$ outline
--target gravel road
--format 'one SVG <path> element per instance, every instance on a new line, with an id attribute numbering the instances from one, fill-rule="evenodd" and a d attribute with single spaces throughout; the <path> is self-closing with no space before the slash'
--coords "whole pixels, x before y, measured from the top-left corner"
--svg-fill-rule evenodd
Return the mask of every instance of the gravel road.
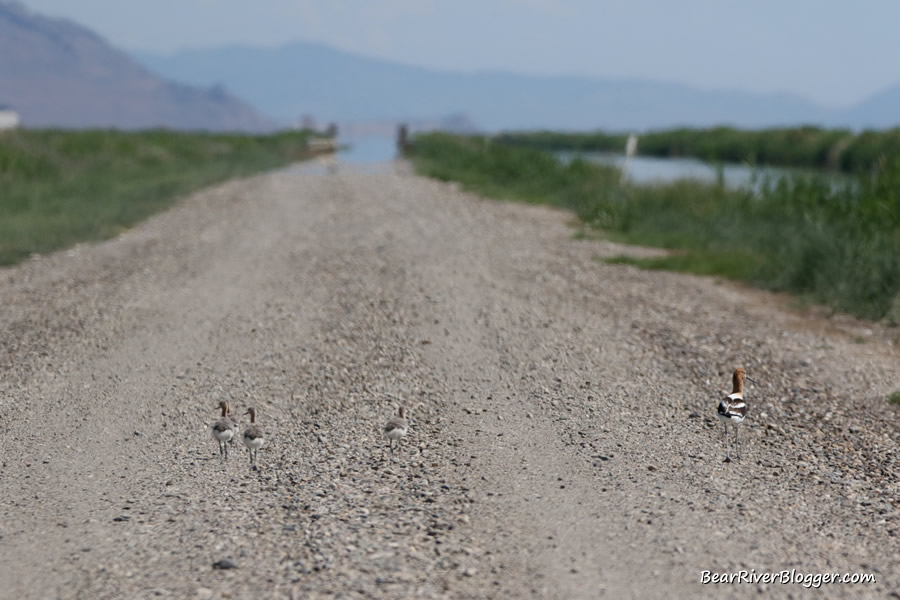
<path id="1" fill-rule="evenodd" d="M 900 410 L 885 398 L 897 389 L 898 331 L 794 307 L 786 299 L 710 279 L 606 265 L 596 259 L 624 251 L 608 241 L 573 239 L 569 215 L 554 210 L 482 200 L 448 185 L 412 176 L 401 165 L 381 172 L 318 174 L 296 169 L 228 183 L 202 192 L 108 243 L 79 247 L 0 272 L 0 598 L 646 598 L 689 597 L 900 598 Z M 267 437 L 255 472 L 239 442 L 225 463 L 209 431 L 221 399 L 230 399 L 243 426 L 253 405 Z M 757 381 L 746 390 L 750 413 L 741 431 L 743 459 L 725 464 L 716 406 L 738 365 Z M 798 573 L 873 573 L 877 582 L 804 588 L 800 583 L 701 584 L 701 573 L 792 571 Z M 393 458 L 380 429 L 401 404 L 410 411 L 410 432 Z"/>

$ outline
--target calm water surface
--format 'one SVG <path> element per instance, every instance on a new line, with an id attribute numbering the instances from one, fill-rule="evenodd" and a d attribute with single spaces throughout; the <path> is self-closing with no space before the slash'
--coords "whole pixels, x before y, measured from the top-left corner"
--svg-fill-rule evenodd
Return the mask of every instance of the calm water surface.
<path id="1" fill-rule="evenodd" d="M 626 178 L 634 183 L 641 184 L 667 183 L 680 180 L 690 179 L 708 182 L 716 182 L 720 175 L 727 186 L 737 188 L 750 186 L 765 178 L 778 178 L 801 172 L 792 169 L 730 164 L 714 165 L 697 159 L 687 158 L 663 158 L 635 156 L 626 161 L 624 154 L 612 153 L 582 153 L 582 157 L 589 161 L 624 168 Z M 561 160 L 569 160 L 576 154 L 572 153 L 557 153 Z"/>
<path id="2" fill-rule="evenodd" d="M 378 173 L 390 170 L 396 154 L 395 141 L 393 137 L 377 136 L 365 136 L 367 137 L 339 138 L 340 150 L 334 155 L 321 156 L 315 159 L 291 166 L 287 170 L 307 174 L 328 174 L 330 169 L 351 169 L 355 172 L 372 173 Z"/>
<path id="3" fill-rule="evenodd" d="M 635 156 L 626 161 L 622 153 L 584 153 L 580 155 L 590 161 L 624 168 L 626 178 L 634 183 L 641 184 L 665 183 L 687 179 L 714 182 L 721 176 L 725 184 L 734 188 L 750 186 L 758 187 L 764 179 L 775 179 L 795 174 L 810 173 L 800 169 L 764 167 L 736 164 L 716 165 L 692 158 L 663 158 Z M 391 136 L 366 136 L 340 139 L 341 149 L 335 156 L 338 170 L 350 168 L 354 171 L 376 173 L 391 169 L 396 155 L 395 139 Z M 329 166 L 333 167 L 333 160 L 320 158 L 290 168 L 307 173 L 327 173 Z M 563 161 L 570 160 L 576 153 L 561 152 L 556 154 Z M 840 182 L 840 176 L 836 176 L 835 183 Z"/>
<path id="4" fill-rule="evenodd" d="M 366 136 L 340 140 L 346 147 L 337 154 L 340 162 L 359 165 L 366 164 L 392 162 L 396 156 L 396 146 L 394 137 L 376 136 Z"/>

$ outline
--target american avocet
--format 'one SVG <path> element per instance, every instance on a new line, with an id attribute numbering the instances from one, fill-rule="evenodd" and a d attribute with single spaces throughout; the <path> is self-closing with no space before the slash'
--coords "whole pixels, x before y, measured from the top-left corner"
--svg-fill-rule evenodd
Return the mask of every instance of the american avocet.
<path id="1" fill-rule="evenodd" d="M 245 414 L 250 414 L 250 424 L 244 429 L 242 439 L 243 444 L 247 447 L 250 455 L 251 465 L 252 469 L 257 470 L 257 457 L 258 449 L 264 444 L 264 436 L 262 428 L 255 423 L 256 413 L 256 408 L 250 407 Z"/>
<path id="2" fill-rule="evenodd" d="M 222 410 L 222 418 L 213 424 L 211 430 L 212 436 L 216 439 L 219 444 L 220 455 L 227 459 L 228 453 L 228 444 L 233 438 L 237 430 L 238 426 L 229 416 L 231 410 L 227 401 L 221 400 L 218 407 Z"/>
<path id="3" fill-rule="evenodd" d="M 735 443 L 737 458 L 740 458 L 740 454 L 738 442 L 738 428 L 741 424 L 746 416 L 748 409 L 747 405 L 743 398 L 744 388 L 744 379 L 753 380 L 746 376 L 743 368 L 737 368 L 733 374 L 733 392 L 719 402 L 717 410 L 719 419 L 723 421 L 725 430 L 724 435 L 725 452 L 726 456 L 725 461 L 730 462 L 730 458 L 728 452 L 728 424 L 731 423 L 734 429 Z"/>
<path id="4" fill-rule="evenodd" d="M 393 455 L 394 450 L 393 443 L 396 439 L 399 447 L 399 440 L 407 434 L 408 430 L 408 422 L 406 418 L 405 408 L 399 407 L 397 415 L 389 420 L 385 426 L 384 431 L 385 435 L 389 440 L 389 446 Z"/>

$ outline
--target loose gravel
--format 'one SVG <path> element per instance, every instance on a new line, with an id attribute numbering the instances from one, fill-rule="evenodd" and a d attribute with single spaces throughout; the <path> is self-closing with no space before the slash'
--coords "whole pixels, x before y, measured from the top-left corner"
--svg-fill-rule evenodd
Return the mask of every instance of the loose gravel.
<path id="1" fill-rule="evenodd" d="M 573 240 L 567 213 L 481 199 L 398 170 L 321 174 L 290 170 L 210 188 L 108 243 L 82 246 L 0 272 L 0 598 L 574 598 L 757 597 L 896 598 L 900 583 L 900 419 L 885 397 L 897 389 L 897 330 L 793 308 L 782 298 L 713 280 L 602 264 L 597 258 L 631 250 L 603 241 Z M 209 431 L 221 399 L 230 400 L 238 417 L 252 404 L 267 435 L 256 473 L 239 442 L 224 462 Z M 755 571 L 874 573 L 878 582 L 807 590 L 800 584 L 701 584 L 701 572 Z M 725 464 L 716 404 L 738 365 L 758 382 L 748 386 L 749 415 L 741 431 L 743 460 Z M 401 404 L 409 411 L 410 431 L 392 458 L 382 428 Z"/>

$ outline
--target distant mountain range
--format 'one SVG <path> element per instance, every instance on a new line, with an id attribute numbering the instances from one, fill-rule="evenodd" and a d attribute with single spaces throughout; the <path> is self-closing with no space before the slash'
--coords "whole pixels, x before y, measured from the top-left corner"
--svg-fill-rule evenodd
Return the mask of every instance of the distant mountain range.
<path id="1" fill-rule="evenodd" d="M 275 48 L 231 46 L 186 50 L 170 55 L 135 54 L 136 58 L 149 68 L 169 78 L 189 84 L 207 86 L 222 83 L 266 114 L 291 123 L 303 115 L 312 115 L 321 121 L 383 121 L 387 119 L 420 119 L 460 112 L 486 130 L 537 128 L 635 130 L 679 126 L 706 126 L 725 124 L 746 127 L 810 124 L 832 126 L 885 128 L 900 125 L 900 85 L 846 110 L 827 109 L 797 95 L 699 89 L 685 85 L 650 81 L 575 77 L 542 77 L 499 72 L 464 73 L 435 70 L 356 55 L 314 43 L 299 42 Z"/>
<path id="2" fill-rule="evenodd" d="M 15 107 L 25 126 L 144 128 L 158 126 L 182 129 L 258 131 L 299 123 L 304 116 L 321 126 L 335 120 L 345 132 L 387 134 L 400 122 L 409 122 L 414 129 L 443 128 L 456 131 L 551 128 L 625 130 L 728 124 L 743 127 L 813 124 L 827 126 L 887 128 L 900 125 L 900 84 L 845 110 L 827 109 L 796 95 L 701 89 L 676 83 L 563 76 L 545 77 L 499 72 L 454 72 L 430 69 L 352 54 L 319 44 L 299 42 L 275 48 L 231 46 L 186 50 L 167 56 L 135 53 L 133 57 L 115 48 L 89 30 L 72 22 L 35 15 L 18 3 L 0 0 L 0 104 Z"/>
<path id="3" fill-rule="evenodd" d="M 875 94 L 847 110 L 839 112 L 833 122 L 839 124 L 847 124 L 854 128 L 860 129 L 864 128 L 881 129 L 900 127 L 900 83 Z"/>
<path id="4" fill-rule="evenodd" d="M 32 13 L 19 3 L 0 1 L 0 104 L 10 105 L 18 112 L 24 126 L 97 127 L 140 128 L 160 126 L 183 129 L 259 131 L 273 128 L 274 123 L 220 86 L 200 89 L 189 84 L 167 81 L 136 63 L 128 54 L 113 47 L 91 31 L 69 21 L 44 17 Z"/>

